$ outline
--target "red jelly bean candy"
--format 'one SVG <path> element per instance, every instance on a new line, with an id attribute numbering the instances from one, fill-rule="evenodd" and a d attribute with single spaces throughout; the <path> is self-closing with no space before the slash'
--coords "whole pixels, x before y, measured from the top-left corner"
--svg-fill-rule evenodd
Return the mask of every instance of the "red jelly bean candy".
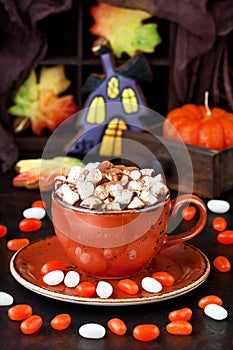
<path id="1" fill-rule="evenodd" d="M 31 306 L 27 304 L 18 304 L 8 309 L 8 316 L 11 320 L 16 321 L 21 321 L 31 316 L 33 311 Z"/>
<path id="2" fill-rule="evenodd" d="M 176 320 L 178 321 L 173 321 L 166 325 L 166 329 L 169 334 L 178 335 L 187 335 L 191 334 L 193 329 L 192 325 L 188 322 L 183 320 Z"/>
<path id="3" fill-rule="evenodd" d="M 171 274 L 165 271 L 157 271 L 159 272 L 155 272 L 152 276 L 154 278 L 158 281 L 164 286 L 170 286 L 174 285 L 175 281 L 175 277 Z"/>
<path id="4" fill-rule="evenodd" d="M 85 282 L 81 282 L 75 289 L 76 293 L 79 297 L 91 297 L 95 294 L 96 290 L 96 288 L 94 284 L 92 282 L 84 281 Z"/>
<path id="5" fill-rule="evenodd" d="M 138 340 L 146 342 L 154 340 L 158 337 L 160 333 L 160 329 L 154 324 L 140 324 L 142 325 L 137 325 L 133 330 L 133 337 Z"/>
<path id="6" fill-rule="evenodd" d="M 127 329 L 125 322 L 118 318 L 111 318 L 107 323 L 108 328 L 114 333 L 118 335 L 124 335 L 126 333 Z"/>
<path id="7" fill-rule="evenodd" d="M 219 243 L 226 245 L 228 245 L 233 244 L 233 230 L 227 230 L 222 232 L 221 232 L 217 235 L 217 239 Z"/>
<path id="8" fill-rule="evenodd" d="M 17 251 L 22 248 L 26 246 L 30 243 L 29 239 L 25 238 L 14 238 L 16 239 L 9 240 L 7 243 L 7 247 L 8 249 L 13 251 Z"/>
<path id="9" fill-rule="evenodd" d="M 57 270 L 63 270 L 63 266 L 61 262 L 59 261 L 55 261 L 55 260 L 53 261 L 49 261 L 45 263 L 45 264 L 41 266 L 40 272 L 42 276 L 43 276 L 52 271 Z"/>
<path id="10" fill-rule="evenodd" d="M 118 288 L 124 292 L 128 294 L 133 295 L 138 293 L 139 288 L 136 282 L 130 279 L 123 279 L 118 282 Z"/>
<path id="11" fill-rule="evenodd" d="M 38 315 L 32 315 L 23 321 L 20 325 L 20 329 L 22 333 L 29 335 L 34 333 L 38 331 L 41 327 L 43 323 L 43 322 L 42 318 Z"/>
<path id="12" fill-rule="evenodd" d="M 229 260 L 224 256 L 219 256 L 214 259 L 213 263 L 216 269 L 217 269 L 221 272 L 226 272 L 230 271 L 231 268 L 231 264 Z"/>
<path id="13" fill-rule="evenodd" d="M 221 217 L 218 217 L 214 218 L 212 222 L 212 226 L 214 229 L 215 230 L 220 232 L 225 230 L 227 227 L 227 222 L 225 218 Z"/>
<path id="14" fill-rule="evenodd" d="M 181 309 L 175 310 L 170 312 L 168 316 L 168 319 L 171 321 L 175 321 L 179 320 L 188 321 L 191 319 L 192 315 L 192 310 L 189 308 L 183 308 Z"/>
<path id="15" fill-rule="evenodd" d="M 46 209 L 46 203 L 44 201 L 40 200 L 37 200 L 33 202 L 31 206 L 32 208 L 37 207 L 41 208 Z"/>
<path id="16" fill-rule="evenodd" d="M 52 319 L 50 323 L 52 328 L 56 330 L 63 330 L 67 328 L 68 328 L 71 323 L 71 316 L 68 314 L 59 314 Z"/>
<path id="17" fill-rule="evenodd" d="M 187 221 L 189 221 L 193 219 L 195 217 L 196 213 L 196 208 L 192 206 L 190 206 L 188 207 L 183 209 L 181 214 L 182 214 L 183 219 Z"/>
<path id="18" fill-rule="evenodd" d="M 208 295 L 204 297 L 199 300 L 198 305 L 199 307 L 203 309 L 209 304 L 218 304 L 216 305 L 222 306 L 223 304 L 223 302 L 221 298 L 216 295 Z"/>
<path id="19" fill-rule="evenodd" d="M 4 225 L 0 225 L 0 238 L 4 237 L 7 233 L 7 227 Z"/>
<path id="20" fill-rule="evenodd" d="M 30 232 L 38 230 L 41 228 L 42 224 L 41 220 L 34 218 L 27 218 L 22 220 L 21 220 L 19 224 L 19 229 L 24 232 Z"/>

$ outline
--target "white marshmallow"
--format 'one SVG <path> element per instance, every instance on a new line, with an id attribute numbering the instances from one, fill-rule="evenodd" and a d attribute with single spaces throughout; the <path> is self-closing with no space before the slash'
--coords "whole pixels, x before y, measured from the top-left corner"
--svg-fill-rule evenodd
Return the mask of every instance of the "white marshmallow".
<path id="1" fill-rule="evenodd" d="M 146 204 L 142 201 L 137 196 L 136 195 L 132 200 L 127 207 L 129 209 L 139 209 L 144 207 L 145 205 Z"/>
<path id="2" fill-rule="evenodd" d="M 89 181 L 93 183 L 94 184 L 99 184 L 101 182 L 102 178 L 102 174 L 100 170 L 98 169 L 93 169 L 91 170 L 90 170 L 86 177 L 86 181 Z"/>
<path id="3" fill-rule="evenodd" d="M 94 188 L 95 190 L 93 183 L 91 182 L 80 182 L 78 185 L 78 191 L 81 199 L 83 200 L 88 197 L 93 195 L 94 193 Z"/>
<path id="4" fill-rule="evenodd" d="M 129 204 L 132 198 L 133 194 L 133 192 L 127 189 L 123 189 L 121 193 L 120 193 L 115 197 L 114 201 L 119 203 L 122 204 Z"/>
<path id="5" fill-rule="evenodd" d="M 101 203 L 102 205 L 102 201 L 99 198 L 92 196 L 85 198 L 80 204 L 81 207 L 90 208 L 88 209 L 93 209 L 97 208 Z"/>

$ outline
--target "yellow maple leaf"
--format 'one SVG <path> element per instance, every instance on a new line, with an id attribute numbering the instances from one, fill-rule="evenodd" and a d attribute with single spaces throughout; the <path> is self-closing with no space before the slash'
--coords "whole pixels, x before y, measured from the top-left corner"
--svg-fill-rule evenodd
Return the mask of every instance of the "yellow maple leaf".
<path id="1" fill-rule="evenodd" d="M 58 95 L 63 92 L 67 90 L 71 83 L 66 77 L 65 75 L 65 71 L 64 66 L 60 65 L 52 67 L 42 67 L 39 78 L 39 90 L 43 90 L 44 89 L 53 91 L 54 93 Z"/>

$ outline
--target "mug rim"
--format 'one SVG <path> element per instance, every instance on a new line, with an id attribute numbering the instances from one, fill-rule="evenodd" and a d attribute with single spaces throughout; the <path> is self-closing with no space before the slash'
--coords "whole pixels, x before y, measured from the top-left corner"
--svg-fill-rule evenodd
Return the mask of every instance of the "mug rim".
<path id="1" fill-rule="evenodd" d="M 74 211 L 86 214 L 95 215 L 111 215 L 132 214 L 136 214 L 140 213 L 153 211 L 158 208 L 165 204 L 170 198 L 170 193 L 169 191 L 164 199 L 165 200 L 160 201 L 157 203 L 153 205 L 149 206 L 145 206 L 144 208 L 138 209 L 130 209 L 116 210 L 102 211 L 98 210 L 79 207 L 76 207 L 63 201 L 59 196 L 55 194 L 55 191 L 52 191 L 52 198 L 57 204 L 66 209 L 69 209 Z"/>

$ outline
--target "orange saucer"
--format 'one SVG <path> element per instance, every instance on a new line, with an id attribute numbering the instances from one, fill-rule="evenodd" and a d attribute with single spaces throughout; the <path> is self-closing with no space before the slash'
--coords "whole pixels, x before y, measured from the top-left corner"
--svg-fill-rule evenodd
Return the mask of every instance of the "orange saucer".
<path id="1" fill-rule="evenodd" d="M 68 302 L 92 305 L 131 305 L 162 301 L 184 294 L 196 288 L 206 280 L 210 271 L 210 264 L 208 258 L 198 249 L 186 243 L 178 244 L 164 250 L 159 254 L 155 258 L 150 264 L 139 273 L 131 277 L 134 280 L 139 284 L 139 292 L 135 295 L 129 295 L 119 290 L 117 286 L 118 279 L 108 279 L 107 281 L 111 283 L 114 291 L 110 298 L 106 299 L 102 299 L 97 296 L 90 298 L 85 298 L 77 296 L 75 292 L 75 288 L 68 288 L 62 283 L 57 286 L 49 286 L 44 283 L 40 274 L 40 269 L 43 264 L 51 260 L 58 260 L 62 262 L 64 267 L 64 272 L 71 270 L 75 270 L 79 272 L 81 276 L 81 281 L 87 280 L 97 284 L 99 279 L 87 276 L 76 267 L 71 262 L 65 255 L 61 246 L 56 236 L 51 236 L 31 243 L 14 254 L 10 262 L 10 270 L 13 276 L 21 285 L 34 292 L 51 298 Z M 141 281 L 143 277 L 151 276 L 155 271 L 166 271 L 170 273 L 175 277 L 176 281 L 174 285 L 170 287 L 164 287 L 162 291 L 158 293 L 148 293 L 141 288 Z"/>

